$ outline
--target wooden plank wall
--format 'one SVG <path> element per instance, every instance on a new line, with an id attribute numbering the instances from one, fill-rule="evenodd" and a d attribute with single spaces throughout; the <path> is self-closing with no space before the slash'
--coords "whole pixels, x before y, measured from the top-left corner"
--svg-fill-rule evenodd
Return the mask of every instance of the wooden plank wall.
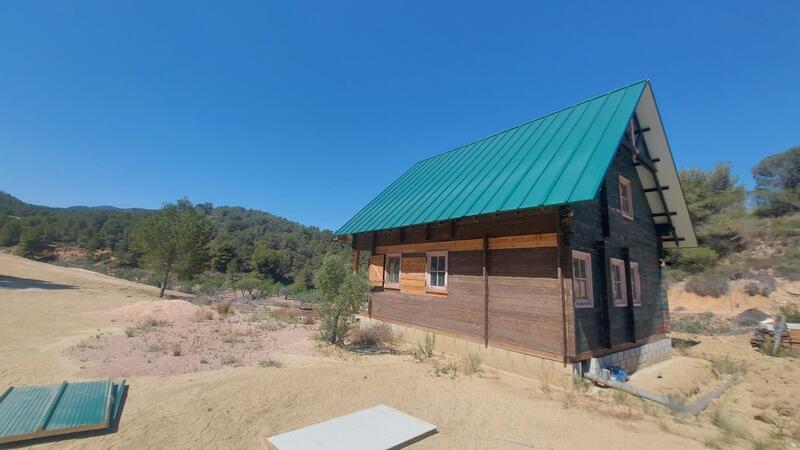
<path id="1" fill-rule="evenodd" d="M 557 269 L 558 250 L 556 239 L 557 210 L 544 210 L 462 221 L 457 224 L 439 224 L 426 230 L 410 229 L 377 233 L 373 244 L 371 235 L 359 236 L 358 245 L 371 249 L 374 243 L 377 253 L 402 252 L 400 289 L 376 289 L 372 302 L 372 316 L 454 334 L 484 343 L 484 319 L 483 234 L 489 234 L 488 282 L 489 298 L 489 345 L 497 346 L 534 354 L 547 355 L 559 360 L 563 349 L 561 293 Z M 448 290 L 446 295 L 425 293 L 424 278 L 426 260 L 424 251 L 448 250 Z"/>
<path id="2" fill-rule="evenodd" d="M 610 237 L 605 238 L 607 257 L 623 258 L 623 248 L 629 248 L 631 261 L 638 262 L 641 280 L 642 306 L 634 307 L 635 334 L 638 342 L 645 342 L 666 332 L 662 313 L 658 300 L 661 278 L 658 249 L 658 238 L 648 204 L 628 151 L 620 148 L 605 178 L 605 187 L 608 194 L 608 224 Z M 607 274 L 600 273 L 596 242 L 603 239 L 603 220 L 600 199 L 570 206 L 574 217 L 569 221 L 568 252 L 572 249 L 590 253 L 592 257 L 594 296 L 594 308 L 574 308 L 574 327 L 575 347 L 578 358 L 582 359 L 628 347 L 632 344 L 626 340 L 627 310 L 623 307 L 609 306 L 610 315 L 611 349 L 604 348 L 601 341 L 601 326 L 599 317 L 601 290 L 608 287 Z M 632 182 L 634 210 L 634 220 L 624 218 L 620 213 L 618 178 L 620 174 Z M 571 265 L 564 265 L 565 283 L 571 286 Z"/>

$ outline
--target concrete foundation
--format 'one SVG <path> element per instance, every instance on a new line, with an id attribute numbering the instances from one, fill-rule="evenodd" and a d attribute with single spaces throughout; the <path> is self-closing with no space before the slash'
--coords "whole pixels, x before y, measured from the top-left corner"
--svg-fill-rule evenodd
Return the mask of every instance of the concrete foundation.
<path id="1" fill-rule="evenodd" d="M 571 379 L 573 369 L 571 365 L 556 361 L 490 346 L 487 347 L 480 343 L 416 328 L 382 321 L 365 317 L 359 317 L 359 325 L 363 327 L 379 324 L 388 324 L 400 339 L 415 346 L 424 342 L 426 335 L 434 334 L 435 338 L 435 352 L 463 358 L 471 354 L 477 355 L 483 364 L 490 367 L 553 384 L 567 386 Z"/>

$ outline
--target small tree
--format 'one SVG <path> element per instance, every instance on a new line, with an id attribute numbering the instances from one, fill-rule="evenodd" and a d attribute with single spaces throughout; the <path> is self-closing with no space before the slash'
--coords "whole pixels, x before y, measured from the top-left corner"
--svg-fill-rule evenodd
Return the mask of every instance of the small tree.
<path id="1" fill-rule="evenodd" d="M 161 289 L 159 296 L 163 297 L 170 276 L 175 275 L 180 278 L 188 278 L 203 271 L 208 261 L 209 255 L 208 247 L 212 231 L 212 224 L 203 211 L 193 206 L 189 200 L 184 198 L 173 204 L 166 204 L 157 212 L 139 224 L 134 230 L 132 238 L 133 247 L 142 254 L 142 262 L 160 278 Z"/>
<path id="2" fill-rule="evenodd" d="M 345 335 L 354 322 L 356 313 L 360 311 L 371 295 L 371 286 L 364 271 L 352 272 L 349 266 L 343 257 L 339 255 L 327 255 L 315 277 L 315 285 L 319 293 L 315 306 L 321 321 L 320 332 L 320 339 L 331 344 L 339 344 L 343 343 Z"/>

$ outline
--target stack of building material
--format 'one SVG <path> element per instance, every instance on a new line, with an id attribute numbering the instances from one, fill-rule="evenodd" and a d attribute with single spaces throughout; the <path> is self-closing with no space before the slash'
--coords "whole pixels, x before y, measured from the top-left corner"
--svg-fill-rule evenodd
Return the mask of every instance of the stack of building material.
<path id="1" fill-rule="evenodd" d="M 125 387 L 125 381 L 117 382 L 106 380 L 71 383 L 65 382 L 43 386 L 9 387 L 0 397 L 0 444 L 80 432 L 107 429 L 114 424 L 119 414 Z"/>
<path id="2" fill-rule="evenodd" d="M 776 329 L 780 328 L 779 322 L 771 318 L 763 321 L 758 325 L 750 342 L 753 347 L 760 347 L 766 345 L 773 345 L 776 333 Z M 786 323 L 780 332 L 781 333 L 780 344 L 781 348 L 796 351 L 800 351 L 800 324 L 796 323 Z"/>

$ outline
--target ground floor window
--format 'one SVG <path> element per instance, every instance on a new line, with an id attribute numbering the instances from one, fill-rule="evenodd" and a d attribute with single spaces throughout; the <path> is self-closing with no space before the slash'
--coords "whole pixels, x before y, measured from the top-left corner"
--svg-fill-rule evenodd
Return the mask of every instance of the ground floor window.
<path id="1" fill-rule="evenodd" d="M 572 268 L 573 294 L 576 307 L 593 307 L 593 292 L 591 270 L 591 254 L 573 250 L 572 255 Z"/>
<path id="2" fill-rule="evenodd" d="M 401 258 L 401 254 L 388 254 L 386 260 L 385 287 L 392 288 L 399 288 L 400 280 Z"/>
<path id="3" fill-rule="evenodd" d="M 612 297 L 614 306 L 627 306 L 625 270 L 625 266 L 623 261 L 615 258 L 611 258 L 610 262 Z"/>
<path id="4" fill-rule="evenodd" d="M 447 282 L 447 252 L 428 252 L 427 257 L 426 288 L 433 290 L 438 290 L 442 291 L 446 290 Z"/>
<path id="5" fill-rule="evenodd" d="M 639 264 L 635 262 L 630 262 L 630 269 L 631 283 L 633 303 L 634 306 L 641 306 L 641 286 L 639 268 Z"/>

